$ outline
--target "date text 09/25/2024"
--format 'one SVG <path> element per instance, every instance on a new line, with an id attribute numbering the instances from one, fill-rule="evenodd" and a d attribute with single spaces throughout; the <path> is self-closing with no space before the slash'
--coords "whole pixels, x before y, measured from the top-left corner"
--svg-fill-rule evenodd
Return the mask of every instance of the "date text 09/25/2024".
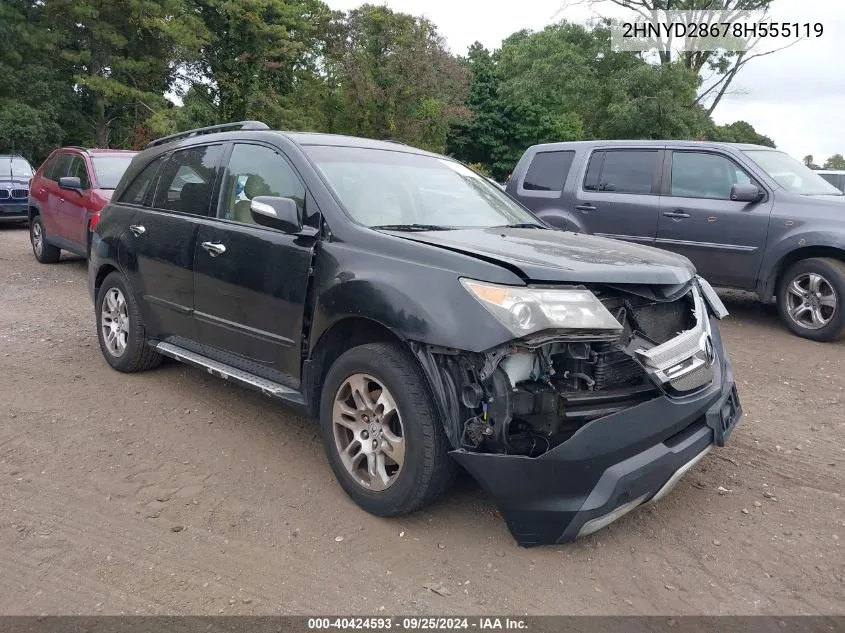
<path id="1" fill-rule="evenodd" d="M 473 629 L 482 630 L 525 630 L 529 627 L 524 620 L 518 618 L 504 617 L 476 617 L 472 618 L 458 617 L 406 617 L 396 618 L 385 616 L 381 617 L 339 617 L 309 618 L 307 625 L 310 630 L 354 630 L 358 629 L 381 630 L 397 629 L 402 630 L 441 630 L 458 629 L 469 630 Z"/>

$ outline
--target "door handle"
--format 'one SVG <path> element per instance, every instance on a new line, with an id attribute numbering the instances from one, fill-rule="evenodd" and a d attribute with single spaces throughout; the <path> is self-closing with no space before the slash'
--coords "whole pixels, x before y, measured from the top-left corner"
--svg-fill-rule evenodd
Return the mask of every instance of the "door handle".
<path id="1" fill-rule="evenodd" d="M 139 237 L 144 234 L 146 230 L 144 226 L 140 225 L 130 225 L 129 230 L 137 237 Z"/>
<path id="2" fill-rule="evenodd" d="M 215 257 L 222 254 L 226 251 L 226 247 L 222 244 L 218 243 L 204 242 L 200 245 L 208 252 L 210 256 Z"/>
<path id="3" fill-rule="evenodd" d="M 663 215 L 670 218 L 677 219 L 683 219 L 691 217 L 689 214 L 679 210 L 680 211 L 668 212 L 664 212 Z"/>
<path id="4" fill-rule="evenodd" d="M 597 207 L 589 203 L 585 203 L 585 204 L 576 205 L 575 209 L 582 211 L 592 211 L 597 210 Z"/>

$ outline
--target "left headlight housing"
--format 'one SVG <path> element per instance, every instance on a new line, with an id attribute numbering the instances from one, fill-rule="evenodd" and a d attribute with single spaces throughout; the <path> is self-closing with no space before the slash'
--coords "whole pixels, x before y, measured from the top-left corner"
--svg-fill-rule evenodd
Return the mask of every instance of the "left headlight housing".
<path id="1" fill-rule="evenodd" d="M 545 288 L 508 286 L 462 278 L 460 282 L 469 293 L 502 324 L 518 338 L 543 330 L 554 329 L 621 331 L 622 326 L 591 291 L 579 288 Z"/>

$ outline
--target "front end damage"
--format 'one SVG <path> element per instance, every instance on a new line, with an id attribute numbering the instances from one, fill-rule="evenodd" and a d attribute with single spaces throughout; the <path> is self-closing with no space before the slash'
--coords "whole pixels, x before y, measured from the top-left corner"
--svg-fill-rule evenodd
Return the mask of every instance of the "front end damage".
<path id="1" fill-rule="evenodd" d="M 660 499 L 715 444 L 721 447 L 742 415 L 728 355 L 724 351 L 716 321 L 727 313 L 708 284 L 699 278 L 675 288 L 595 285 L 588 288 L 623 327 L 618 332 L 543 331 L 480 353 L 415 345 L 414 349 L 430 381 L 446 423 L 455 458 L 492 497 L 517 541 L 524 546 L 566 542 L 597 530 L 636 507 Z"/>

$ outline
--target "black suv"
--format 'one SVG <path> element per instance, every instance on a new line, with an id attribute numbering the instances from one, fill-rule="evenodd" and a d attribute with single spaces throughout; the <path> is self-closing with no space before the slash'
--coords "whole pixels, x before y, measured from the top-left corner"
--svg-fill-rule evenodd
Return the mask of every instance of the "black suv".
<path id="1" fill-rule="evenodd" d="M 818 341 L 833 341 L 845 334 L 845 194 L 803 164 L 783 152 L 759 145 L 657 140 L 651 141 L 589 141 L 542 144 L 529 148 L 518 163 L 507 186 L 507 192 L 547 222 L 557 227 L 659 247 L 687 257 L 712 285 L 754 291 L 763 303 L 777 303 L 782 319 L 794 334 Z"/>
<path id="2" fill-rule="evenodd" d="M 685 258 L 661 250 L 549 228 L 492 183 L 456 161 L 397 143 L 322 134 L 277 132 L 256 121 L 202 129 L 156 141 L 134 158 L 94 231 L 89 274 L 100 346 L 107 363 L 123 373 L 151 369 L 166 355 L 259 391 L 319 418 L 325 449 L 338 481 L 357 504 L 380 517 L 409 513 L 432 502 L 449 487 L 460 463 L 495 499 L 517 541 L 524 545 L 566 541 L 597 530 L 638 505 L 660 499 L 714 445 L 722 445 L 742 415 L 729 360 L 716 323 L 727 313 L 716 295 Z"/>

